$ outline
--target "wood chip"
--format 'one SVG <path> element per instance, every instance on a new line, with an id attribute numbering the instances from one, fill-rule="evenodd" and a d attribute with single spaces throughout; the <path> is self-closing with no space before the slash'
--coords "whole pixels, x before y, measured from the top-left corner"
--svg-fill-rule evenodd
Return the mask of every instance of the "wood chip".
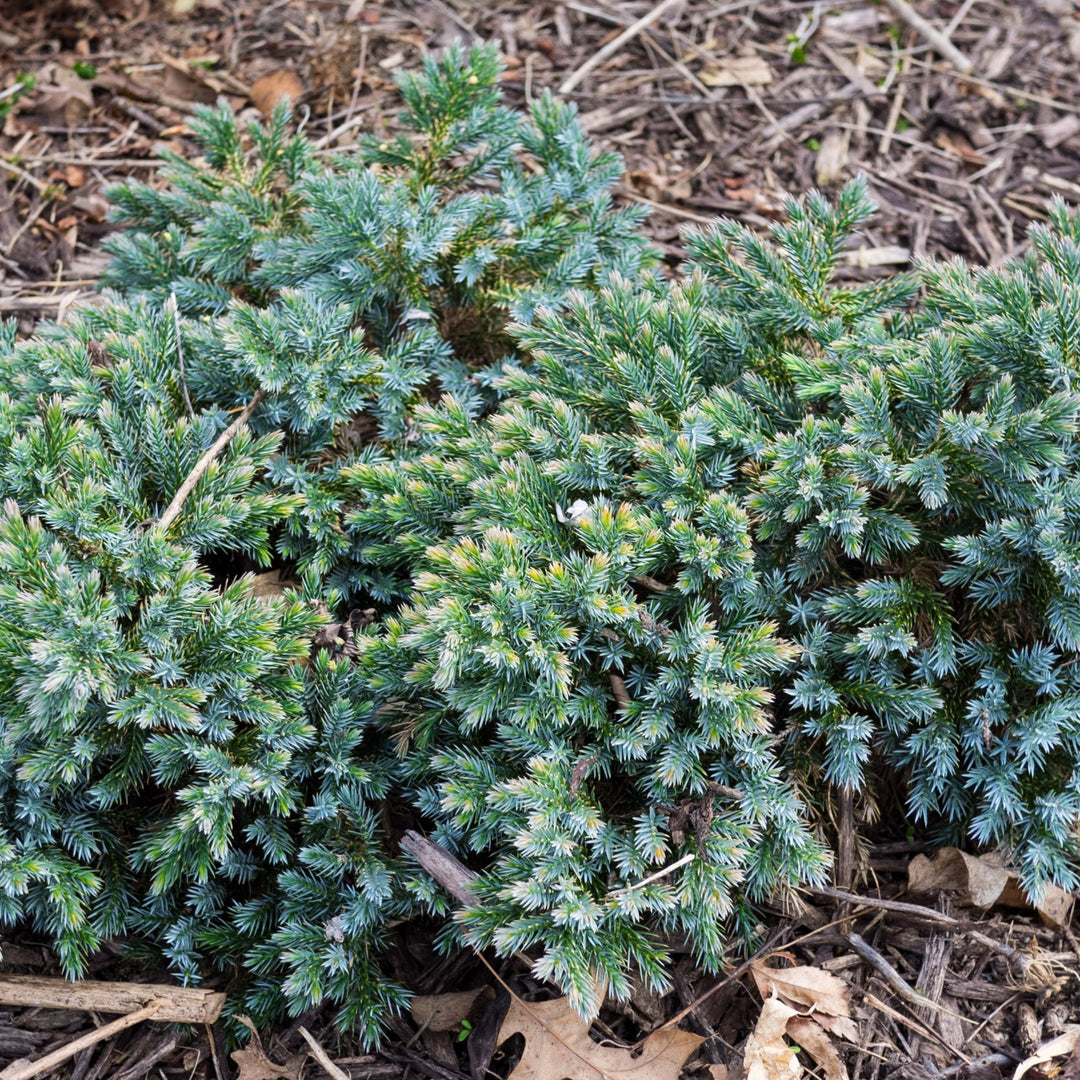
<path id="1" fill-rule="evenodd" d="M 750 55 L 729 57 L 716 66 L 708 66 L 700 72 L 699 77 L 703 84 L 709 87 L 758 86 L 769 85 L 773 80 L 772 71 L 767 61 L 755 52 Z"/>

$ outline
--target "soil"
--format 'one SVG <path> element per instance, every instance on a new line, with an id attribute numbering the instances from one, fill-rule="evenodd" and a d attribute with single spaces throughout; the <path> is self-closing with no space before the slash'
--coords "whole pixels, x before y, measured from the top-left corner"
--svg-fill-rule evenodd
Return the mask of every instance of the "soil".
<path id="1" fill-rule="evenodd" d="M 0 6 L 0 316 L 15 316 L 24 333 L 90 299 L 103 262 L 108 186 L 128 176 L 156 183 L 160 148 L 195 154 L 186 125 L 197 105 L 222 97 L 254 115 L 284 89 L 299 101 L 299 116 L 326 152 L 347 149 L 358 133 L 392 128 L 397 107 L 393 76 L 416 66 L 425 51 L 476 38 L 501 41 L 507 59 L 504 86 L 509 103 L 520 104 L 549 88 L 578 104 L 586 130 L 627 159 L 619 197 L 653 208 L 647 229 L 675 267 L 683 250 L 681 232 L 724 214 L 765 230 L 780 214 L 784 197 L 816 185 L 831 193 L 863 171 L 882 210 L 849 252 L 843 274 L 855 280 L 890 274 L 927 255 L 994 265 L 1020 251 L 1029 225 L 1045 219 L 1051 198 L 1080 199 L 1080 8 L 1070 0 L 915 0 L 918 13 L 963 54 L 947 63 L 899 11 L 901 0 L 542 0 L 9 0 Z M 886 834 L 877 846 L 857 850 L 849 891 L 801 894 L 765 918 L 766 952 L 833 973 L 849 985 L 858 1038 L 836 1044 L 851 1078 L 996 1080 L 1041 1044 L 1061 1036 L 1063 1052 L 1026 1075 L 1080 1077 L 1080 1058 L 1069 1046 L 1080 1009 L 1080 956 L 1069 924 L 1046 926 L 1032 911 L 972 910 L 958 896 L 908 897 L 908 866 L 920 847 Z M 262 1037 L 269 1059 L 289 1065 L 276 1073 L 247 1066 L 243 1080 L 290 1074 L 373 1080 L 507 1076 L 514 1051 L 477 1052 L 482 1023 L 463 1042 L 401 1016 L 383 1053 L 369 1055 L 333 1028 L 324 1009 Z M 707 1039 L 683 1075 L 737 1078 L 761 1008 L 760 994 L 737 957 L 725 976 L 703 975 L 686 956 L 676 968 L 674 991 L 662 998 L 639 991 L 629 1003 L 605 1009 L 596 1036 L 630 1044 L 674 1017 Z M 215 1080 L 238 1075 L 218 1027 L 183 1031 L 147 1022 L 98 1043 L 47 1075 L 75 1080 L 136 1080 L 144 1076 Z M 422 996 L 500 984 L 475 955 L 439 956 L 424 930 L 410 926 L 387 955 L 387 972 Z M 40 1057 L 101 1023 L 81 1012 L 0 1007 L 0 1063 Z M 17 934 L 4 940 L 1 973 L 55 974 L 59 969 L 45 942 Z M 136 965 L 117 949 L 98 956 L 91 978 L 168 980 L 167 972 Z M 513 958 L 495 965 L 499 980 L 528 1001 L 552 996 Z M 336 1074 L 315 1062 L 301 1027 L 320 1045 Z M 761 1071 L 756 1080 L 795 1074 Z"/>

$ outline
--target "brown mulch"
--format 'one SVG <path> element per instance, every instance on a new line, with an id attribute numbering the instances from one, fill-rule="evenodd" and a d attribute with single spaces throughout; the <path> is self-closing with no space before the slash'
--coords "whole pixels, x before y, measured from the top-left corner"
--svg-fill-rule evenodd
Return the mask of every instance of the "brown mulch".
<path id="1" fill-rule="evenodd" d="M 628 161 L 620 197 L 652 206 L 651 236 L 675 262 L 681 252 L 680 229 L 724 214 L 761 228 L 776 220 L 783 195 L 818 185 L 830 192 L 863 171 L 882 209 L 842 272 L 855 279 L 891 273 L 925 254 L 995 264 L 1019 251 L 1028 224 L 1044 219 L 1051 196 L 1080 202 L 1080 13 L 1071 0 L 916 0 L 916 6 L 973 64 L 969 76 L 944 63 L 888 5 L 867 0 L 681 0 L 587 74 L 565 95 L 578 103 L 586 129 Z M 512 104 L 573 79 L 597 52 L 655 6 L 654 0 L 201 0 L 7 0 L 0 4 L 0 317 L 15 315 L 24 331 L 88 298 L 101 267 L 107 186 L 128 176 L 155 182 L 159 146 L 194 153 L 185 125 L 196 105 L 223 96 L 242 111 L 262 78 L 295 75 L 308 131 L 329 150 L 347 147 L 357 133 L 394 123 L 394 72 L 415 66 L 425 50 L 476 37 L 501 41 L 508 60 L 504 86 Z M 862 907 L 834 896 L 805 894 L 799 911 L 772 911 L 765 934 L 769 947 L 839 975 L 851 985 L 861 1043 L 844 1054 L 852 1078 L 997 1080 L 1037 1046 L 1080 1021 L 1080 959 L 1073 932 L 1047 929 L 1030 913 L 955 911 L 945 918 L 892 906 Z M 675 990 L 662 1000 L 640 996 L 602 1018 L 609 1034 L 629 1041 L 687 1008 L 686 1025 L 709 1038 L 690 1075 L 734 1078 L 761 1003 L 747 977 L 705 977 L 686 956 L 676 967 Z M 323 1010 L 265 1037 L 267 1052 L 279 1063 L 305 1050 L 303 1025 L 352 1080 L 456 1079 L 473 1075 L 467 1045 L 399 1018 L 386 1054 L 370 1055 L 332 1029 Z M 74 1080 L 225 1080 L 236 1075 L 219 1031 L 177 1031 L 146 1023 L 92 1048 L 49 1075 Z M 98 1023 L 82 1013 L 0 1009 L 0 1064 L 43 1055 Z M 418 993 L 433 994 L 491 982 L 473 957 L 442 958 L 415 935 L 388 954 L 388 971 Z M 902 895 L 911 845 L 892 842 L 869 852 L 855 877 L 854 891 L 891 902 Z M 43 943 L 18 936 L 4 943 L 4 971 L 55 975 L 58 964 Z M 855 933 L 928 1001 L 916 1006 L 853 946 Z M 90 974 L 100 978 L 165 978 L 106 952 Z M 522 995 L 550 993 L 510 960 L 499 971 Z M 506 1076 L 512 1061 L 503 1054 L 489 1065 L 494 1076 Z M 311 1061 L 305 1080 L 330 1075 Z"/>
<path id="2" fill-rule="evenodd" d="M 856 1044 L 838 1043 L 854 1080 L 1000 1080 L 1042 1044 L 1068 1031 L 1080 1018 L 1080 976 L 1076 938 L 1069 928 L 1052 929 L 1022 910 L 975 912 L 941 893 L 935 898 L 905 896 L 903 868 L 919 845 L 898 842 L 868 852 L 858 895 L 836 890 L 803 891 L 796 911 L 767 911 L 766 942 L 757 955 L 776 965 L 808 965 L 840 977 L 851 989 L 851 1011 L 859 1033 Z M 404 1016 L 390 1020 L 391 1036 L 382 1052 L 370 1054 L 333 1028 L 329 1009 L 314 1010 L 262 1039 L 268 1061 L 292 1065 L 292 1073 L 240 1073 L 239 1079 L 342 1080 L 481 1080 L 508 1076 L 521 1050 L 508 1043 L 497 1049 L 493 1040 L 504 986 L 530 1002 L 551 998 L 551 988 L 531 977 L 521 959 L 511 958 L 490 969 L 467 951 L 447 957 L 435 953 L 429 936 L 404 927 L 384 960 L 388 974 L 422 996 L 487 987 L 467 1041 Z M 630 1000 L 605 1007 L 594 1035 L 610 1044 L 630 1046 L 679 1014 L 684 1027 L 706 1039 L 683 1073 L 687 1080 L 740 1080 L 745 1044 L 761 1012 L 761 999 L 743 962 L 724 977 L 705 976 L 676 945 L 672 991 L 662 996 L 638 986 Z M 237 1076 L 220 1022 L 212 1027 L 182 1030 L 148 1022 L 91 1047 L 48 1076 L 72 1080 L 138 1080 L 143 1077 L 219 1080 Z M 19 1058 L 37 1059 L 102 1024 L 84 1014 L 65 1010 L 0 1008 L 0 1066 Z M 3 944 L 3 973 L 56 975 L 58 964 L 45 945 L 25 938 Z M 147 978 L 114 948 L 96 959 L 90 978 Z M 342 1074 L 335 1076 L 306 1055 L 305 1029 Z M 1058 1076 L 1063 1059 L 1054 1067 L 1028 1074 L 1037 1080 Z"/>
<path id="3" fill-rule="evenodd" d="M 874 0 L 681 0 L 577 83 L 571 93 L 591 134 L 628 160 L 622 197 L 652 206 L 651 234 L 675 260 L 681 251 L 679 229 L 724 214 L 761 227 L 776 219 L 782 195 L 818 185 L 831 192 L 856 172 L 866 172 L 881 209 L 847 271 L 856 278 L 889 273 L 923 253 L 994 264 L 1018 250 L 1028 224 L 1044 217 L 1049 197 L 1080 198 L 1080 20 L 1071 0 L 941 0 L 919 4 L 974 65 L 967 77 L 939 60 L 915 31 Z M 157 146 L 192 152 L 183 127 L 196 104 L 224 96 L 242 110 L 258 80 L 290 72 L 298 81 L 307 128 L 331 149 L 347 146 L 358 132 L 393 121 L 395 71 L 415 65 L 424 50 L 475 37 L 500 40 L 508 58 L 506 93 L 515 104 L 567 81 L 604 45 L 656 5 L 644 0 L 569 0 L 559 3 L 518 0 L 200 0 L 9 0 L 0 9 L 0 122 L 0 266 L 0 315 L 56 317 L 89 288 L 101 264 L 97 244 L 105 231 L 103 189 L 121 177 L 155 178 Z M 19 75 L 36 77 L 34 89 L 15 92 Z"/>

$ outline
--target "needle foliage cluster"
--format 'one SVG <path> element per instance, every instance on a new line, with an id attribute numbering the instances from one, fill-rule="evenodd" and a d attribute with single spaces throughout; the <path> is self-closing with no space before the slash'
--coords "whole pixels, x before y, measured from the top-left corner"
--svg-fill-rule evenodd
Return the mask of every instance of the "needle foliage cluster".
<path id="1" fill-rule="evenodd" d="M 885 800 L 933 838 L 1006 849 L 1029 888 L 1076 884 L 1075 833 L 1080 809 L 1080 223 L 1059 204 L 1021 258 L 994 270 L 949 263 L 858 286 L 837 281 L 836 264 L 873 207 L 864 182 L 794 202 L 767 236 L 727 220 L 687 238 L 688 258 L 675 279 L 661 273 L 636 211 L 612 199 L 622 163 L 586 138 L 573 108 L 545 95 L 522 114 L 501 104 L 495 51 L 452 50 L 401 81 L 402 135 L 327 156 L 280 111 L 246 133 L 223 107 L 199 115 L 202 160 L 169 159 L 166 186 L 125 185 L 111 196 L 129 227 L 116 238 L 103 302 L 23 343 L 7 328 L 0 355 L 0 920 L 47 934 L 73 976 L 106 938 L 156 948 L 182 980 L 237 974 L 232 1008 L 264 1021 L 330 1000 L 369 1043 L 407 996 L 379 967 L 392 925 L 421 914 L 443 920 L 442 941 L 525 954 L 587 1014 L 637 977 L 662 987 L 673 942 L 685 942 L 709 971 L 758 931 L 755 905 L 782 889 L 827 878 L 837 796 L 849 791 L 863 821 Z M 454 921 L 447 897 L 397 846 L 404 826 L 424 829 L 478 872 L 478 906 Z M 258 391 L 252 420 L 217 457 L 167 529 L 157 520 L 208 447 Z M 266 588 L 267 569 L 292 586 Z"/>

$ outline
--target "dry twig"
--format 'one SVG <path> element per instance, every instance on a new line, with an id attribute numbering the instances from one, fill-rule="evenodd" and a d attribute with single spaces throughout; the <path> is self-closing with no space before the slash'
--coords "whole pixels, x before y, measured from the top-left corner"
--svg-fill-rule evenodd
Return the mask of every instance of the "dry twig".
<path id="1" fill-rule="evenodd" d="M 256 408 L 266 396 L 266 391 L 260 388 L 253 396 L 250 402 L 231 425 L 223 432 L 209 449 L 204 453 L 176 493 L 170 504 L 157 523 L 158 529 L 162 532 L 166 531 L 179 515 L 188 496 L 216 458 L 246 424 Z"/>
<path id="2" fill-rule="evenodd" d="M 333 1080 L 350 1080 L 350 1076 L 335 1064 L 324 1049 L 305 1027 L 301 1026 L 299 1032 L 307 1043 L 312 1054 L 323 1068 Z"/>
<path id="3" fill-rule="evenodd" d="M 559 88 L 560 94 L 568 94 L 591 72 L 644 30 L 658 20 L 661 15 L 681 0 L 662 0 L 658 4 L 595 53 L 574 72 L 563 81 Z"/>
<path id="4" fill-rule="evenodd" d="M 143 1008 L 93 1030 L 35 1061 L 20 1060 L 11 1063 L 0 1074 L 0 1080 L 28 1080 L 32 1077 L 51 1071 L 83 1050 L 94 1045 L 146 1020 L 160 1018 L 162 1002 L 155 999 Z"/>
<path id="5" fill-rule="evenodd" d="M 906 0 L 886 0 L 888 7 L 918 33 L 940 56 L 948 61 L 961 73 L 970 74 L 973 70 L 973 64 L 952 42 L 947 35 L 937 29 L 920 15 Z"/>

